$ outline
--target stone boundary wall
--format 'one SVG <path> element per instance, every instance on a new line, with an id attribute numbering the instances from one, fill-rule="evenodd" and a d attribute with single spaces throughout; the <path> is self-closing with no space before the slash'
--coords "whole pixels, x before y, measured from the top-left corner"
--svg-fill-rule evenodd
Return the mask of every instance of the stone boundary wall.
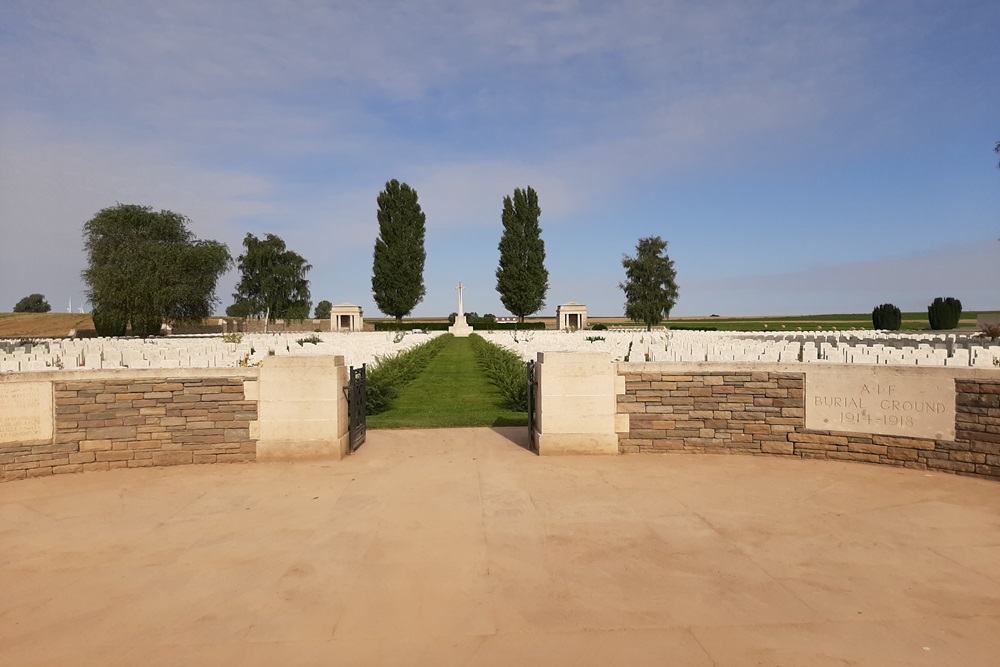
<path id="1" fill-rule="evenodd" d="M 222 317 L 204 318 L 205 326 L 212 326 L 222 333 L 263 333 L 265 329 L 269 333 L 295 333 L 326 332 L 330 330 L 330 318 L 318 319 L 309 318 L 302 320 L 281 320 L 265 323 L 263 319 L 253 318 L 246 318 L 228 317 Z"/>
<path id="2" fill-rule="evenodd" d="M 617 396 L 619 416 L 627 415 L 627 423 L 619 432 L 620 453 L 683 452 L 762 454 L 855 461 L 966 474 L 1000 481 L 1000 373 L 967 369 L 940 369 L 954 384 L 955 438 L 945 439 L 806 428 L 806 370 L 786 365 L 770 365 L 766 370 L 745 365 L 729 367 L 719 364 L 618 364 L 618 373 L 625 379 L 625 394 Z"/>
<path id="3" fill-rule="evenodd" d="M 257 368 L 220 370 L 198 369 L 50 372 L 0 377 L 0 397 L 14 395 L 19 383 L 51 387 L 51 407 L 39 402 L 38 410 L 52 410 L 50 433 L 38 432 L 45 437 L 0 443 L 0 477 L 3 481 L 65 473 L 131 467 L 256 460 L 257 400 L 246 397 L 244 382 L 257 380 Z"/>

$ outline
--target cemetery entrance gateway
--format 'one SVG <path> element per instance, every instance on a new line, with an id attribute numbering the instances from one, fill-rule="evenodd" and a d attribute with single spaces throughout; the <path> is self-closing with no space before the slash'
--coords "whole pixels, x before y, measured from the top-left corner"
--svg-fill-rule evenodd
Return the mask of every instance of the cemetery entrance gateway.
<path id="1" fill-rule="evenodd" d="M 349 376 L 349 385 L 346 390 L 348 401 L 349 433 L 349 448 L 351 453 L 357 450 L 366 440 L 366 410 L 367 398 L 366 385 L 367 381 L 366 364 L 363 364 L 360 368 L 350 367 Z"/>

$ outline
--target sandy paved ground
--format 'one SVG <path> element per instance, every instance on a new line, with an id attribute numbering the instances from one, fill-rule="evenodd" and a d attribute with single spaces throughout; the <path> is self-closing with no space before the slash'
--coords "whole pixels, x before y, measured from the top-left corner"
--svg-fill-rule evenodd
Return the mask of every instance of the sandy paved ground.
<path id="1" fill-rule="evenodd" d="M 626 456 L 611 458 L 537 458 L 515 443 L 524 430 L 376 431 L 358 455 L 334 465 L 226 465 L 116 471 L 0 484 L 0 664 L 23 665 L 994 665 L 1000 663 L 1000 484 L 979 480 L 857 464 L 718 456 Z"/>

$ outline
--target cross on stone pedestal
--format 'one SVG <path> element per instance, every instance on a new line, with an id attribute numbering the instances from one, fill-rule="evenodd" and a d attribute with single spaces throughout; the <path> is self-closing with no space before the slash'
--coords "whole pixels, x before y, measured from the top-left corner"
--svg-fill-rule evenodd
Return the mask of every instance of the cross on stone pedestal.
<path id="1" fill-rule="evenodd" d="M 449 327 L 448 331 L 457 337 L 468 337 L 472 332 L 472 328 L 467 322 L 464 313 L 464 305 L 463 298 L 464 286 L 460 281 L 455 289 L 458 291 L 459 302 L 458 309 L 454 324 Z"/>

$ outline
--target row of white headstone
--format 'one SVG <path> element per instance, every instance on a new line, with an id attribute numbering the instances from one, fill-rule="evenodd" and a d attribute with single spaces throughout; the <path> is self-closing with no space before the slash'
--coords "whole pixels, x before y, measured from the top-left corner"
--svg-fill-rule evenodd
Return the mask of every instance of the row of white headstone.
<path id="1" fill-rule="evenodd" d="M 553 331 L 499 332 L 483 334 L 487 339 L 515 351 L 524 359 L 532 359 L 537 351 L 590 351 L 608 354 L 617 361 L 650 362 L 818 363 L 847 363 L 862 364 L 956 366 L 989 368 L 1000 367 L 1000 344 L 974 335 L 960 334 L 911 334 L 878 332 L 767 334 L 724 332 L 610 330 L 606 331 L 558 332 Z"/>
<path id="2" fill-rule="evenodd" d="M 325 333 L 310 334 L 297 333 L 279 334 L 245 334 L 233 337 L 213 336 L 184 336 L 150 339 L 108 338 L 73 339 L 47 339 L 21 345 L 8 341 L 0 341 L 0 372 L 17 372 L 58 370 L 176 368 L 215 368 L 259 365 L 274 355 L 344 355 L 346 365 L 360 366 L 426 341 L 435 334 L 401 334 L 391 332 L 355 333 Z"/>
<path id="3" fill-rule="evenodd" d="M 972 335 L 866 332 L 761 334 L 724 332 L 612 330 L 608 331 L 524 331 L 480 332 L 486 339 L 510 349 L 526 360 L 534 358 L 539 351 L 584 351 L 605 353 L 617 361 L 629 362 L 834 363 L 1000 368 L 1000 343 Z M 238 342 L 219 336 L 177 337 L 150 339 L 48 339 L 26 344 L 0 340 L 0 372 L 23 372 L 61 369 L 200 368 L 251 366 L 266 362 L 268 356 L 292 354 L 344 355 L 347 365 L 359 366 L 426 341 L 437 334 L 375 332 L 371 333 L 329 333 L 243 334 Z"/>

